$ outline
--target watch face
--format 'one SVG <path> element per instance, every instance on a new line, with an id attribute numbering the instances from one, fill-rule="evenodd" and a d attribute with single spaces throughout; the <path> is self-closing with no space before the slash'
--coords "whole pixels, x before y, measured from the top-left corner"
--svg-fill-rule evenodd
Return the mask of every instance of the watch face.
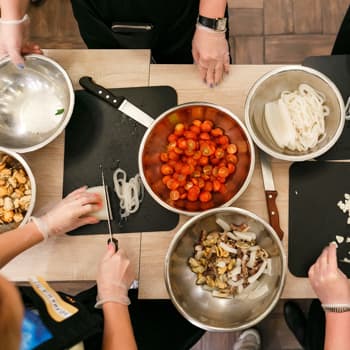
<path id="1" fill-rule="evenodd" d="M 227 19 L 225 18 L 221 18 L 217 20 L 217 30 L 221 31 L 225 31 L 226 29 L 226 23 Z"/>

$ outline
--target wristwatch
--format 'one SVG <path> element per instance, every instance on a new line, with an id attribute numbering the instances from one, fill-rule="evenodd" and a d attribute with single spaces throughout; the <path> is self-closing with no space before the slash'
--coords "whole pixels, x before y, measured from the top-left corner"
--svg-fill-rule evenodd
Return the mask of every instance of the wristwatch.
<path id="1" fill-rule="evenodd" d="M 332 312 L 339 313 L 346 312 L 350 311 L 350 304 L 322 304 L 322 308 L 323 308 L 325 312 Z"/>
<path id="2" fill-rule="evenodd" d="M 226 17 L 220 18 L 211 18 L 199 15 L 197 21 L 197 23 L 201 24 L 201 25 L 214 30 L 217 31 L 222 32 L 226 31 L 227 18 Z"/>

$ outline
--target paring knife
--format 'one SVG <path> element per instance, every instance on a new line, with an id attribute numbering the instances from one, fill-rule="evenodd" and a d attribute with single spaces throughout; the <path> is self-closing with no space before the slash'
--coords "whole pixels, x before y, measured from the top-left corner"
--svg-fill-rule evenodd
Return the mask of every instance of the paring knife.
<path id="1" fill-rule="evenodd" d="M 91 77 L 85 76 L 79 79 L 79 83 L 84 89 L 93 94 L 104 101 L 108 103 L 129 117 L 133 119 L 147 128 L 151 126 L 154 121 L 154 119 L 130 102 L 123 96 L 116 96 L 110 91 L 102 86 L 95 83 Z"/>
<path id="2" fill-rule="evenodd" d="M 118 240 L 113 237 L 111 226 L 111 221 L 112 215 L 110 203 L 109 196 L 108 188 L 105 183 L 104 173 L 103 166 L 100 164 L 101 173 L 102 183 L 105 193 L 106 200 L 107 206 L 107 212 L 108 216 L 107 220 L 108 226 L 109 236 L 110 236 L 107 242 L 108 245 L 110 242 L 114 243 L 117 252 L 118 248 Z"/>
<path id="3" fill-rule="evenodd" d="M 279 219 L 279 215 L 276 203 L 277 192 L 275 189 L 272 173 L 271 165 L 270 160 L 267 154 L 260 150 L 260 160 L 263 180 L 265 192 L 267 206 L 269 218 L 269 222 L 276 232 L 281 240 L 282 240 L 284 233 L 280 227 Z"/>

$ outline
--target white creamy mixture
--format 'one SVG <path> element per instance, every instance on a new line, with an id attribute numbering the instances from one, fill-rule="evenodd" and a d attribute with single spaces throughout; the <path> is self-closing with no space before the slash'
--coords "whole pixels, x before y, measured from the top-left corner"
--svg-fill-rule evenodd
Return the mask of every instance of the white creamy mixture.
<path id="1" fill-rule="evenodd" d="M 18 116 L 22 130 L 29 132 L 42 134 L 50 131 L 56 128 L 60 123 L 66 111 L 56 116 L 57 111 L 62 110 L 63 105 L 58 97 L 49 91 L 46 91 L 44 95 L 36 93 L 26 95 L 26 97 L 22 104 L 22 106 Z"/>

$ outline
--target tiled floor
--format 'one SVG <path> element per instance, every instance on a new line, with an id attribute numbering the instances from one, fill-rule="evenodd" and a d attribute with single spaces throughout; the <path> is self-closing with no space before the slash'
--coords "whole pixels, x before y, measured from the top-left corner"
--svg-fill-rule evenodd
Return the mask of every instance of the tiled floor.
<path id="1" fill-rule="evenodd" d="M 346 10 L 350 4 L 350 0 L 228 0 L 230 19 L 230 40 L 234 62 L 238 64 L 291 63 L 300 63 L 305 57 L 313 55 L 326 55 L 330 53 L 339 27 Z M 46 0 L 43 6 L 31 8 L 30 12 L 32 21 L 32 37 L 44 48 L 84 48 L 85 46 L 80 37 L 78 29 L 73 17 L 69 0 Z M 283 301 L 280 302 L 271 315 L 258 325 L 263 337 L 263 349 L 270 350 L 296 350 L 301 348 L 287 328 L 283 318 Z M 192 350 L 231 350 L 238 334 L 230 333 L 207 333 Z M 301 301 L 303 308 L 307 309 L 309 301 Z"/>

